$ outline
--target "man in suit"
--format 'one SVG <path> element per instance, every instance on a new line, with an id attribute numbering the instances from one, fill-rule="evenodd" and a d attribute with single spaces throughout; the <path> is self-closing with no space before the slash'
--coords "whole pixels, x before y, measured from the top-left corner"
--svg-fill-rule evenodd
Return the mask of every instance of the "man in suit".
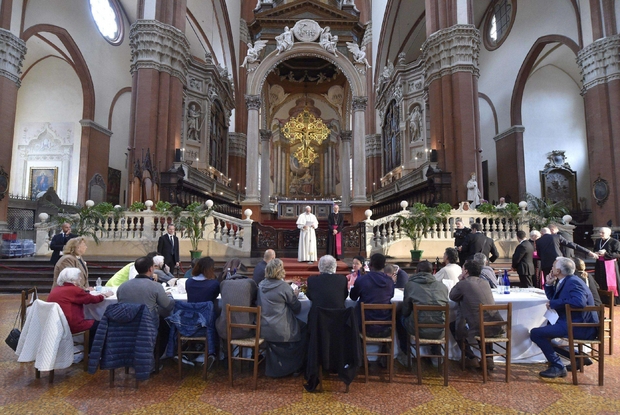
<path id="1" fill-rule="evenodd" d="M 169 267 L 172 274 L 175 268 L 175 267 L 179 265 L 180 258 L 179 251 L 179 243 L 178 238 L 174 235 L 175 231 L 175 224 L 167 224 L 167 233 L 163 235 L 159 238 L 157 251 L 164 257 L 164 263 Z"/>
<path id="2" fill-rule="evenodd" d="M 575 250 L 589 255 L 592 257 L 597 257 L 594 253 L 585 248 L 566 239 L 558 234 L 558 226 L 551 224 L 547 228 L 543 228 L 541 231 L 542 236 L 536 240 L 536 246 L 537 252 L 541 260 L 541 268 L 545 276 L 549 274 L 553 266 L 554 261 L 563 255 L 562 254 L 560 247 L 563 246 L 569 247 Z"/>
<path id="3" fill-rule="evenodd" d="M 490 262 L 493 262 L 500 256 L 495 246 L 493 239 L 487 236 L 481 232 L 481 225 L 478 223 L 473 223 L 471 226 L 472 231 L 465 240 L 461 248 L 461 251 L 466 253 L 466 259 L 473 259 L 473 256 L 477 253 L 483 253 L 488 258 Z"/>
<path id="4" fill-rule="evenodd" d="M 253 272 L 253 281 L 256 283 L 257 287 L 259 283 L 265 279 L 265 270 L 268 263 L 276 257 L 276 252 L 272 249 L 267 249 L 264 254 L 263 260 L 256 265 Z"/>
<path id="5" fill-rule="evenodd" d="M 55 266 L 60 258 L 62 250 L 68 241 L 73 238 L 77 237 L 77 235 L 71 233 L 71 224 L 67 222 L 61 224 L 62 232 L 57 234 L 52 238 L 50 242 L 49 247 L 53 252 L 51 256 L 50 262 Z"/>
<path id="6" fill-rule="evenodd" d="M 532 243 L 526 239 L 526 233 L 520 229 L 517 233 L 517 238 L 519 243 L 514 252 L 512 258 L 512 268 L 517 271 L 520 281 L 520 287 L 525 288 L 532 287 L 532 278 L 535 274 L 535 269 L 533 261 L 533 254 L 534 248 Z"/>
<path id="7" fill-rule="evenodd" d="M 467 258 L 467 253 L 461 250 L 461 247 L 469 234 L 471 233 L 471 229 L 464 226 L 463 220 L 458 219 L 455 223 L 455 229 L 454 233 L 455 243 L 455 247 L 458 252 L 459 261 L 459 265 L 462 266 Z"/>
<path id="8" fill-rule="evenodd" d="M 550 378 L 565 377 L 567 372 L 560 358 L 554 349 L 551 339 L 568 336 L 568 330 L 565 309 L 565 305 L 569 304 L 574 307 L 581 308 L 594 305 L 592 294 L 582 279 L 575 275 L 575 264 L 571 259 L 560 257 L 553 264 L 551 273 L 545 276 L 545 292 L 549 301 L 546 308 L 555 310 L 559 317 L 555 324 L 548 324 L 547 326 L 531 329 L 530 338 L 542 350 L 550 365 L 548 369 L 539 373 L 541 377 Z M 598 314 L 590 312 L 573 313 L 573 321 L 577 323 L 598 323 Z M 595 328 L 574 328 L 575 337 L 581 339 L 594 339 L 597 334 Z"/>

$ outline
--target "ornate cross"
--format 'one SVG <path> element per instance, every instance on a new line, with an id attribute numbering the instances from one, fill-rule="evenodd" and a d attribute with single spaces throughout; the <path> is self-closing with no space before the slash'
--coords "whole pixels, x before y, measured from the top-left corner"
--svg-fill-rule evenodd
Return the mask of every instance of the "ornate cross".
<path id="1" fill-rule="evenodd" d="M 284 126 L 282 130 L 285 137 L 290 140 L 292 144 L 301 143 L 295 152 L 295 156 L 302 166 L 309 167 L 318 156 L 313 147 L 313 141 L 317 147 L 329 136 L 330 130 L 320 118 L 317 118 L 309 112 L 307 106 L 299 115 L 289 120 Z"/>

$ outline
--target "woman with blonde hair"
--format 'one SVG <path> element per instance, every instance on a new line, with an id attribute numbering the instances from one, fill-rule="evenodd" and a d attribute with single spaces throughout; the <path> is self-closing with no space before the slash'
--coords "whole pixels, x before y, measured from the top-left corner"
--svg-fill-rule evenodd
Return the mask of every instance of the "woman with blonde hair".
<path id="1" fill-rule="evenodd" d="M 59 285 L 57 282 L 60 272 L 66 268 L 77 268 L 81 271 L 79 282 L 75 285 L 87 290 L 93 290 L 89 285 L 88 276 L 88 268 L 86 262 L 82 258 L 87 249 L 86 239 L 82 236 L 79 236 L 68 241 L 63 250 L 63 255 L 54 267 L 54 271 L 53 288 Z"/>

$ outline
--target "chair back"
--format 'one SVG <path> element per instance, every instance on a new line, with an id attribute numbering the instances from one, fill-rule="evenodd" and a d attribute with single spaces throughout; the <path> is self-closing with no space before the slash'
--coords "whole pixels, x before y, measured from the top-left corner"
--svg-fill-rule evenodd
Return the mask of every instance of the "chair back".
<path id="1" fill-rule="evenodd" d="M 38 298 L 37 288 L 35 287 L 26 290 L 21 291 L 21 298 L 20 319 L 21 323 L 20 324 L 20 329 L 23 329 L 26 320 L 27 308 L 31 307 Z"/>
<path id="2" fill-rule="evenodd" d="M 611 291 L 603 290 L 599 289 L 598 292 L 601 299 L 602 303 L 605 308 L 605 318 L 613 320 L 614 308 L 614 293 Z"/>
<path id="3" fill-rule="evenodd" d="M 497 305 L 486 305 L 480 304 L 479 309 L 479 322 L 481 343 L 485 345 L 485 339 L 488 338 L 502 337 L 511 339 L 512 321 L 512 303 L 509 303 Z M 491 321 L 487 316 L 493 311 L 499 312 L 502 311 L 506 311 L 506 320 L 499 320 Z M 490 335 L 486 334 L 493 329 L 498 333 L 505 332 L 505 336 L 495 335 Z"/>
<path id="4" fill-rule="evenodd" d="M 391 332 L 393 337 L 395 332 L 396 312 L 396 303 L 384 304 L 368 304 L 363 302 L 360 304 L 361 308 L 362 330 L 362 334 L 365 339 L 367 336 L 367 326 L 375 326 L 380 325 L 391 326 Z M 370 310 L 391 310 L 391 320 L 366 320 L 366 311 Z"/>
<path id="5" fill-rule="evenodd" d="M 569 343 L 572 344 L 574 340 L 596 340 L 601 342 L 601 350 L 603 349 L 604 343 L 604 327 L 605 323 L 604 318 L 605 305 L 595 306 L 588 306 L 581 308 L 574 308 L 569 304 L 565 304 Z M 574 337 L 574 328 L 597 328 L 598 332 L 595 339 L 579 339 Z M 584 313 L 587 312 L 595 312 L 598 316 L 598 322 L 574 322 L 572 313 Z"/>
<path id="6" fill-rule="evenodd" d="M 255 337 L 254 335 L 255 344 L 257 347 L 260 340 L 261 314 L 261 307 L 259 306 L 255 307 L 235 306 L 228 304 L 226 306 L 227 328 L 227 338 L 229 342 L 232 338 L 232 328 L 238 328 L 248 330 L 255 330 Z M 249 313 L 255 315 L 254 324 L 248 323 L 236 323 L 232 318 L 232 313 Z"/>
<path id="7" fill-rule="evenodd" d="M 415 325 L 415 338 L 420 340 L 420 329 L 444 329 L 444 341 L 449 330 L 450 319 L 449 314 L 449 303 L 443 306 L 437 305 L 429 305 L 413 304 L 413 314 Z M 435 323 L 429 322 L 420 322 L 420 313 L 432 313 L 444 313 L 444 321 Z"/>

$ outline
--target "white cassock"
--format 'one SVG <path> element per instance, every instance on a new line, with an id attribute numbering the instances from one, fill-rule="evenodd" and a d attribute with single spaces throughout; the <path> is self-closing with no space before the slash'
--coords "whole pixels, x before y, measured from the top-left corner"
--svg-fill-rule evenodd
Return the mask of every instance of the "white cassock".
<path id="1" fill-rule="evenodd" d="M 318 229 L 318 221 L 315 215 L 311 213 L 307 213 L 303 212 L 298 218 L 296 223 L 298 228 L 300 229 L 300 236 L 298 252 L 298 261 L 302 262 L 317 261 L 317 246 L 315 229 Z M 307 226 L 306 230 L 303 229 Z"/>

